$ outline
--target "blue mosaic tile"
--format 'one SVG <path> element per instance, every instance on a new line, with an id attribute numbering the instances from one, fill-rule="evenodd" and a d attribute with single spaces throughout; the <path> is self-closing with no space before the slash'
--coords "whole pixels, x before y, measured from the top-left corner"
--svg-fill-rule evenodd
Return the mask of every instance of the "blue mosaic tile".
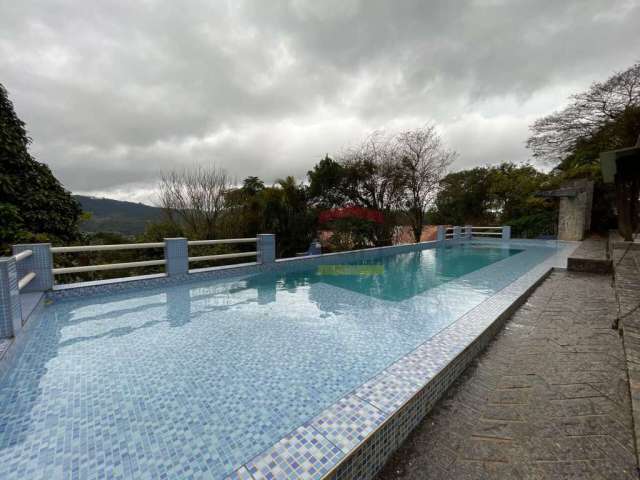
<path id="1" fill-rule="evenodd" d="M 390 413 L 394 412 L 414 395 L 424 384 L 420 382 L 405 378 L 398 377 L 386 372 L 384 372 L 357 388 L 354 393 L 359 397 L 385 412 Z"/>
<path id="2" fill-rule="evenodd" d="M 245 467 L 241 467 L 230 475 L 225 478 L 225 480 L 254 480 L 250 473 L 249 472 Z"/>
<path id="3" fill-rule="evenodd" d="M 355 395 L 350 395 L 340 400 L 312 420 L 311 425 L 329 440 L 340 448 L 346 454 L 358 445 L 378 427 L 384 422 L 388 415 Z"/>
<path id="4" fill-rule="evenodd" d="M 343 455 L 339 448 L 334 445 L 312 428 L 304 425 L 285 437 L 265 452 L 248 463 L 247 468 L 255 480 L 270 480 L 274 479 L 291 480 L 303 480 L 320 479 L 334 467 Z"/>

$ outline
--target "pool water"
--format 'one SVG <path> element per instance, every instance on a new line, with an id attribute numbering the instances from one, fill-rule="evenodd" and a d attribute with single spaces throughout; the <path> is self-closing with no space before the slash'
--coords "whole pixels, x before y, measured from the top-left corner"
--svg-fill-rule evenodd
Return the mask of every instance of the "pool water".
<path id="1" fill-rule="evenodd" d="M 552 248 L 532 247 L 518 250 L 488 247 L 458 246 L 384 257 L 375 261 L 354 263 L 345 269 L 314 269 L 284 274 L 262 274 L 243 278 L 192 283 L 125 294 L 54 303 L 46 307 L 29 332 L 23 350 L 9 360 L 13 364 L 0 379 L 0 479 L 71 478 L 207 478 L 220 479 L 372 377 L 555 252 Z"/>
<path id="2" fill-rule="evenodd" d="M 376 269 L 363 268 L 347 270 L 344 275 L 339 268 L 334 275 L 330 268 L 326 269 L 319 268 L 311 272 L 305 272 L 301 275 L 311 282 L 321 282 L 385 300 L 398 301 L 410 298 L 429 289 L 523 251 L 519 249 L 500 248 L 464 245 L 414 253 L 390 256 L 379 259 L 360 262 L 359 265 L 380 267 Z M 328 275 L 322 273 L 328 270 Z"/>

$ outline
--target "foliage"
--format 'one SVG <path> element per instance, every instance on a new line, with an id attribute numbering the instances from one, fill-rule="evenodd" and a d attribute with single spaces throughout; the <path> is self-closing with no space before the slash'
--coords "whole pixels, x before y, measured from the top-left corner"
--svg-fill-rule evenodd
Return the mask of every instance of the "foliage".
<path id="1" fill-rule="evenodd" d="M 28 152 L 29 139 L 24 124 L 17 116 L 5 88 L 0 83 L 0 184 L 0 210 L 2 218 L 0 222 L 0 249 L 7 253 L 9 244 L 21 242 L 37 241 L 68 242 L 79 237 L 78 223 L 81 210 L 78 204 L 56 179 L 47 166 L 34 160 Z"/>
<path id="2" fill-rule="evenodd" d="M 352 207 L 337 208 L 321 212 L 319 216 L 319 224 L 325 224 L 334 221 L 349 218 L 354 218 L 369 221 L 374 223 L 383 224 L 384 222 L 384 215 L 378 211 L 361 207 L 352 206 Z"/>
<path id="3" fill-rule="evenodd" d="M 553 234 L 556 215 L 556 207 L 554 203 L 534 196 L 536 192 L 557 185 L 558 179 L 553 175 L 547 175 L 528 165 L 516 165 L 509 162 L 496 166 L 479 167 L 449 174 L 443 180 L 433 207 L 428 213 L 430 223 L 466 225 L 511 225 L 514 236 L 529 237 Z"/>
<path id="4" fill-rule="evenodd" d="M 337 162 L 327 156 L 308 173 L 310 195 L 315 205 L 325 208 L 357 206 L 382 212 L 386 221 L 373 225 L 373 245 L 387 245 L 391 243 L 393 227 L 401 213 L 411 223 L 415 238 L 418 242 L 424 221 L 424 212 L 436 193 L 439 182 L 456 154 L 445 148 L 433 125 L 427 125 L 420 128 L 404 131 L 394 135 L 386 135 L 381 132 L 375 132 L 369 136 L 358 146 L 347 150 Z"/>
<path id="5" fill-rule="evenodd" d="M 380 211 L 354 206 L 336 208 L 320 212 L 318 219 L 320 227 L 330 232 L 329 241 L 329 247 L 331 251 L 340 251 L 370 247 L 375 245 L 376 234 L 380 226 L 385 224 L 385 220 L 384 216 Z"/>
<path id="6" fill-rule="evenodd" d="M 315 234 L 315 211 L 311 206 L 306 186 L 297 183 L 292 176 L 278 180 L 272 187 L 266 187 L 263 182 L 256 177 L 247 177 L 240 188 L 229 190 L 225 197 L 226 208 L 222 218 L 223 230 L 226 236 L 254 237 L 259 233 L 274 233 L 276 237 L 276 247 L 278 256 L 292 256 L 307 249 Z"/>
<path id="7" fill-rule="evenodd" d="M 335 252 L 349 250 L 366 248 L 374 246 L 374 240 L 376 232 L 376 223 L 368 219 L 350 216 L 335 219 L 325 224 L 331 233 L 328 243 L 329 250 Z"/>

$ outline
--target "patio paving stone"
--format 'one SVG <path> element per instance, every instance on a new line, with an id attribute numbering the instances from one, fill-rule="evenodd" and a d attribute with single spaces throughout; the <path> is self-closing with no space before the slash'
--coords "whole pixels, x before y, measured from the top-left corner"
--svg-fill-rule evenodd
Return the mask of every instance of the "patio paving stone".
<path id="1" fill-rule="evenodd" d="M 610 325 L 619 311 L 610 276 L 569 272 L 553 272 L 513 316 L 484 352 L 469 367 L 395 454 L 379 475 L 377 480 L 480 479 L 638 479 L 629 388 L 622 338 Z"/>

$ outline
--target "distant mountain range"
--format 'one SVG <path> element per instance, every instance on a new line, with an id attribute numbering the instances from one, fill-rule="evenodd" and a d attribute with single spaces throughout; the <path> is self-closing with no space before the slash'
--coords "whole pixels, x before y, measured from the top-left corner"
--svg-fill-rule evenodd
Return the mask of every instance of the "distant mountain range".
<path id="1" fill-rule="evenodd" d="M 81 222 L 80 227 L 82 231 L 90 233 L 101 232 L 113 232 L 128 235 L 136 235 L 144 232 L 146 224 L 161 219 L 162 209 L 143 204 L 104 198 L 100 198 L 78 195 L 73 195 L 81 204 L 83 211 L 91 213 L 91 219 Z"/>

